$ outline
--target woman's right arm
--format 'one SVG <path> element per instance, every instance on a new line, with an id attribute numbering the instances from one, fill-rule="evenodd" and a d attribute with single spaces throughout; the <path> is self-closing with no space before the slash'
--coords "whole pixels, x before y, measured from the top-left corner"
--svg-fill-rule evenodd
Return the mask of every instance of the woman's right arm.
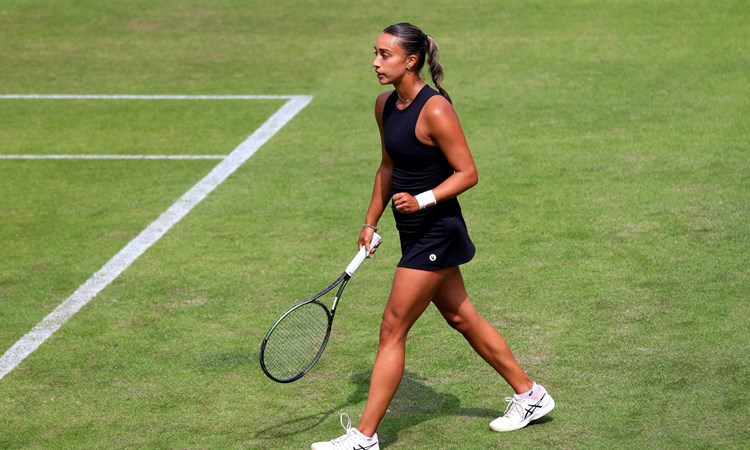
<path id="1" fill-rule="evenodd" d="M 382 114 L 385 102 L 391 92 L 385 92 L 378 96 L 375 106 L 375 115 L 379 130 L 381 139 L 381 162 L 376 173 L 371 200 L 363 223 L 377 227 L 378 222 L 390 200 L 391 182 L 393 163 L 385 148 L 382 118 Z M 365 226 L 362 230 L 359 237 L 358 246 L 365 245 L 367 251 L 370 252 L 370 245 L 375 229 Z"/>

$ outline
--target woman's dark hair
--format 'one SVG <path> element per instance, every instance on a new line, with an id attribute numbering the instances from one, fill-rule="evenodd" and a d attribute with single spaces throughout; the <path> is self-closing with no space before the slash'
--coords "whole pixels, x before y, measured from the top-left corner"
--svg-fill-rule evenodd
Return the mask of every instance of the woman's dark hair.
<path id="1" fill-rule="evenodd" d="M 416 71 L 418 75 L 427 60 L 429 63 L 429 69 L 432 80 L 435 86 L 438 90 L 451 104 L 452 100 L 441 84 L 444 74 L 443 68 L 439 61 L 439 49 L 437 43 L 432 37 L 427 35 L 418 27 L 409 23 L 397 23 L 386 28 L 382 31 L 399 39 L 399 44 L 405 51 L 407 55 L 417 55 Z"/>

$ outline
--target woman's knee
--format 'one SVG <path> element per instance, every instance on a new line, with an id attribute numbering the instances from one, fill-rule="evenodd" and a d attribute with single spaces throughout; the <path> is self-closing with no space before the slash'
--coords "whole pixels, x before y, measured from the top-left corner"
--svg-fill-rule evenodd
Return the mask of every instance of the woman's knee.
<path id="1" fill-rule="evenodd" d="M 403 319 L 388 309 L 386 309 L 383 314 L 380 329 L 380 334 L 379 336 L 381 344 L 405 339 L 405 337 L 408 332 L 409 326 L 405 323 Z"/>
<path id="2" fill-rule="evenodd" d="M 478 313 L 468 304 L 464 303 L 461 307 L 454 311 L 442 311 L 442 314 L 447 324 L 460 333 L 465 335 L 475 327 L 480 319 Z"/>
<path id="3" fill-rule="evenodd" d="M 448 325 L 460 333 L 464 334 L 468 331 L 470 327 L 466 318 L 458 314 L 449 314 L 443 316 Z"/>

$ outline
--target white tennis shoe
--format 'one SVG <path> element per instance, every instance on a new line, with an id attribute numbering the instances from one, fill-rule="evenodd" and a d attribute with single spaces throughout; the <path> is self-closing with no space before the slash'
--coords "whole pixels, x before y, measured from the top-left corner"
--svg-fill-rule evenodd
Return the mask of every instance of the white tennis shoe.
<path id="1" fill-rule="evenodd" d="M 534 397 L 523 399 L 519 399 L 515 397 L 506 397 L 505 400 L 509 403 L 503 416 L 500 417 L 491 422 L 489 426 L 493 431 L 500 432 L 513 431 L 524 427 L 532 421 L 537 420 L 551 411 L 555 406 L 555 402 L 543 386 L 539 385 L 539 392 L 535 393 Z"/>
<path id="2" fill-rule="evenodd" d="M 311 447 L 312 450 L 380 450 L 377 434 L 375 434 L 370 438 L 368 438 L 356 429 L 351 426 L 351 419 L 346 413 L 342 413 L 340 417 L 340 422 L 346 433 L 339 437 L 330 441 L 313 443 Z M 347 422 L 345 426 L 344 422 L 345 417 Z"/>

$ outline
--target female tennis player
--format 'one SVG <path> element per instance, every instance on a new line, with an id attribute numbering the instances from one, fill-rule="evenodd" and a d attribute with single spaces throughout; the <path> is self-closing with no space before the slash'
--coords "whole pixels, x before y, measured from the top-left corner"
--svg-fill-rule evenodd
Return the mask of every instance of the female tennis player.
<path id="1" fill-rule="evenodd" d="M 459 266 L 470 261 L 475 253 L 457 197 L 478 182 L 477 170 L 449 95 L 441 85 L 443 73 L 436 41 L 412 24 L 400 23 L 388 27 L 379 35 L 375 48 L 374 70 L 381 85 L 393 85 L 394 90 L 382 93 L 376 100 L 375 115 L 380 130 L 382 159 L 375 176 L 373 192 L 358 243 L 368 249 L 379 220 L 389 202 L 394 215 L 401 242 L 402 257 L 397 265 L 390 294 L 382 318 L 377 355 L 372 373 L 368 397 L 361 420 L 355 429 L 346 413 L 340 419 L 347 433 L 331 441 L 314 443 L 311 449 L 379 449 L 377 429 L 400 384 L 404 371 L 406 338 L 411 327 L 432 302 L 448 323 L 465 337 L 473 348 L 514 390 L 515 396 L 505 398 L 508 403 L 505 413 L 489 424 L 493 431 L 509 431 L 521 428 L 551 411 L 555 403 L 544 387 L 532 381 L 518 363 L 503 336 L 475 310 L 467 294 Z M 420 71 L 427 62 L 436 91 L 421 80 Z"/>

